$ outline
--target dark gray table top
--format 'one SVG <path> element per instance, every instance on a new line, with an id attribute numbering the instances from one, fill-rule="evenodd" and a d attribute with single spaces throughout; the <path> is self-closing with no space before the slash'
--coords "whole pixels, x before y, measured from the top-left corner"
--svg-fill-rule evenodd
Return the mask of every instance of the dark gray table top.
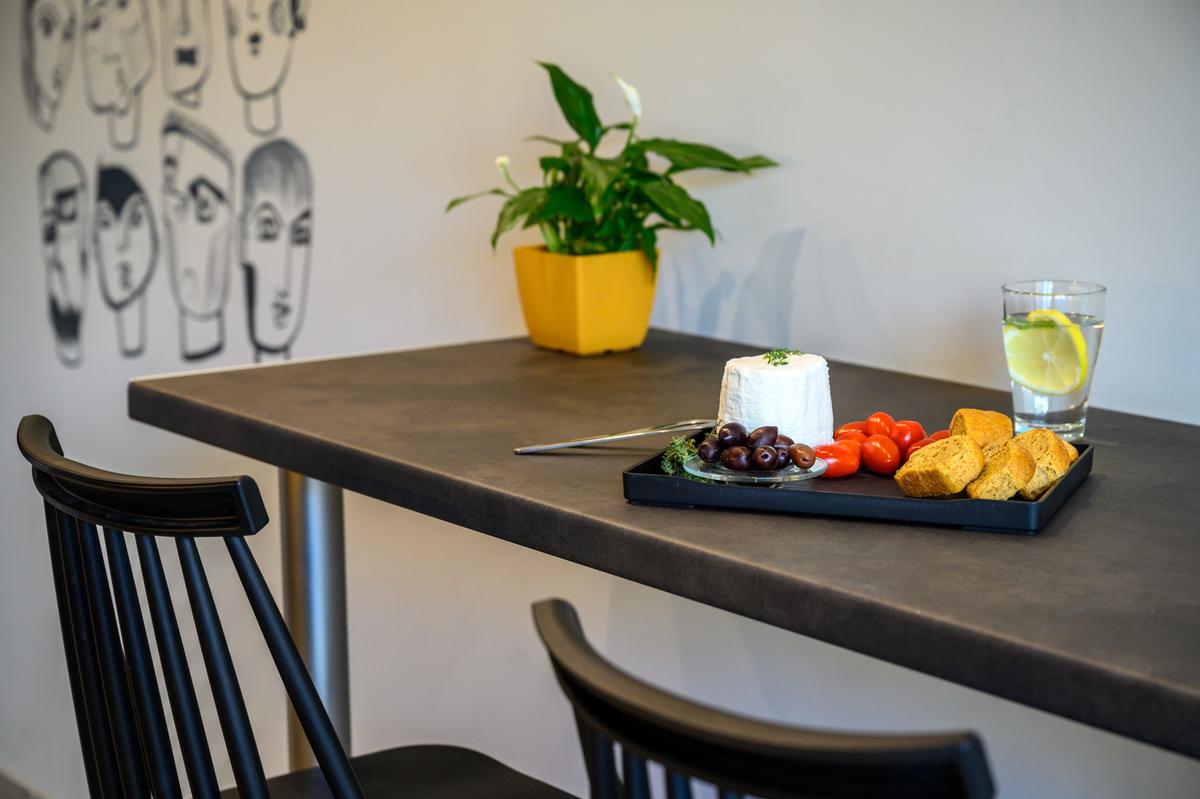
<path id="1" fill-rule="evenodd" d="M 510 340 L 133 381 L 128 392 L 132 418 L 380 499 L 682 596 L 1191 756 L 1200 755 L 1200 427 L 1099 410 L 1090 412 L 1089 429 L 1096 451 L 1094 472 L 1040 535 L 1029 537 L 854 520 L 633 506 L 623 500 L 621 471 L 665 444 L 659 439 L 521 458 L 510 454 L 514 446 L 715 414 L 724 360 L 756 351 L 745 346 L 654 330 L 640 351 L 584 360 L 535 349 L 526 340 Z M 836 419 L 856 419 L 879 407 L 934 425 L 961 406 L 1008 408 L 1005 393 L 843 364 L 831 365 Z"/>

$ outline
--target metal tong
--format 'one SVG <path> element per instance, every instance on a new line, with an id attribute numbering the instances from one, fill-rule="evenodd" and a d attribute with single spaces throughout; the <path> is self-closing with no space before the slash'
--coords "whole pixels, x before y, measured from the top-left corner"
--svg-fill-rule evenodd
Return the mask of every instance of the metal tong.
<path id="1" fill-rule="evenodd" d="M 575 447 L 619 441 L 660 434 L 694 431 L 714 426 L 717 421 L 712 419 L 691 419 L 663 425 L 642 428 L 616 433 L 594 436 L 559 442 L 525 446 L 514 449 L 514 454 L 523 455 Z"/>

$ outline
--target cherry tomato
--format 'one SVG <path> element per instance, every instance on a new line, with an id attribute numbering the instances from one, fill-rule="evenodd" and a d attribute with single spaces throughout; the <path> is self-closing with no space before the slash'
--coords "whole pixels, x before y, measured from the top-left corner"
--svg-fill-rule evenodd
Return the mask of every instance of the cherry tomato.
<path id="1" fill-rule="evenodd" d="M 895 424 L 889 436 L 897 445 L 901 453 L 905 453 L 912 444 L 926 437 L 926 432 L 920 423 L 912 420 L 899 420 Z"/>
<path id="2" fill-rule="evenodd" d="M 823 476 L 829 478 L 838 478 L 853 474 L 858 471 L 860 464 L 860 457 L 848 446 L 841 443 L 817 446 L 814 450 L 817 457 L 825 461 L 827 465 L 827 469 Z"/>
<path id="3" fill-rule="evenodd" d="M 926 437 L 910 445 L 905 452 L 904 461 L 907 462 L 912 456 L 914 452 L 927 445 L 934 443 L 936 439 L 932 437 Z"/>
<path id="4" fill-rule="evenodd" d="M 949 429 L 943 429 L 935 432 L 929 436 L 933 440 L 939 440 L 950 437 Z"/>
<path id="5" fill-rule="evenodd" d="M 865 433 L 865 421 L 854 421 L 849 423 L 844 424 L 835 431 L 834 437 L 835 441 L 838 440 L 843 433 L 853 431 Z"/>
<path id="6" fill-rule="evenodd" d="M 859 430 L 839 430 L 834 437 L 836 442 L 847 440 L 856 440 L 860 442 L 867 440 L 867 434 Z"/>
<path id="7" fill-rule="evenodd" d="M 869 437 L 862 447 L 861 461 L 870 471 L 883 475 L 893 475 L 900 465 L 900 450 L 895 441 L 885 435 L 876 434 Z"/>
<path id="8" fill-rule="evenodd" d="M 889 436 L 895 424 L 895 420 L 889 413 L 878 411 L 867 417 L 865 424 L 865 431 L 868 436 L 877 434 Z"/>
<path id="9" fill-rule="evenodd" d="M 866 441 L 868 437 L 862 434 L 850 435 L 852 434 L 843 434 L 843 437 L 834 443 L 845 446 L 849 448 L 861 459 L 862 448 L 862 444 Z"/>

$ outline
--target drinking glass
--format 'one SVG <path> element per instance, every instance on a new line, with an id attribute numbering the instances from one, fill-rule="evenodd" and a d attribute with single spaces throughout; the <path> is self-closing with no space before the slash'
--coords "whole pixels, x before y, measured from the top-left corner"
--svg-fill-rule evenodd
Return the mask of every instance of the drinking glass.
<path id="1" fill-rule="evenodd" d="M 1003 337 L 1012 390 L 1015 428 L 1018 433 L 1037 428 L 1050 428 L 1068 441 L 1082 438 L 1085 430 L 1088 398 L 1103 332 L 1106 288 L 1096 283 L 1068 280 L 1034 280 L 1007 284 L 1002 287 L 1004 300 Z"/>

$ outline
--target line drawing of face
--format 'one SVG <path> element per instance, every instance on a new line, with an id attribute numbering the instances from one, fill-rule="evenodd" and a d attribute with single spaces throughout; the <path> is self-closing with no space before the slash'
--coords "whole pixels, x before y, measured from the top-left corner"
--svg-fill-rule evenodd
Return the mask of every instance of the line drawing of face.
<path id="1" fill-rule="evenodd" d="M 248 156 L 243 168 L 240 249 L 251 338 L 258 360 L 266 353 L 288 356 L 302 325 L 312 250 L 312 179 L 306 156 L 291 142 L 282 138 L 261 145 Z"/>
<path id="2" fill-rule="evenodd" d="M 132 174 L 120 166 L 108 165 L 97 168 L 95 207 L 92 216 L 92 240 L 102 293 L 106 303 L 117 315 L 118 338 L 122 353 L 128 357 L 141 354 L 145 346 L 145 291 L 157 262 L 158 246 L 157 229 L 149 200 L 142 186 Z"/>
<path id="3" fill-rule="evenodd" d="M 118 149 L 128 149 L 136 143 L 140 111 L 141 89 L 153 69 L 153 43 L 149 17 L 145 0 L 85 0 L 81 35 L 85 81 L 89 105 L 94 112 L 107 116 L 111 143 Z"/>
<path id="4" fill-rule="evenodd" d="M 36 123 L 45 131 L 51 131 L 73 60 L 77 21 L 74 9 L 66 0 L 25 0 L 23 4 L 21 40 L 22 54 L 22 83 L 27 104 Z"/>
<path id="5" fill-rule="evenodd" d="M 199 107 L 201 89 L 208 77 L 211 66 L 211 34 L 209 0 L 161 0 L 163 83 L 167 95 L 192 108 Z"/>
<path id="6" fill-rule="evenodd" d="M 253 134 L 265 135 L 275 132 L 280 125 L 279 90 L 286 77 L 290 63 L 294 36 L 306 27 L 309 0 L 224 0 L 228 49 L 235 86 L 246 102 L 246 125 Z"/>
<path id="7" fill-rule="evenodd" d="M 166 238 L 172 290 L 181 315 L 181 331 L 184 358 L 194 359 L 213 354 L 224 347 L 223 313 L 228 291 L 232 218 L 233 161 L 230 152 L 218 138 L 204 127 L 174 112 L 169 112 L 162 130 L 163 176 L 161 211 Z"/>
<path id="8" fill-rule="evenodd" d="M 80 329 L 86 296 L 87 262 L 85 243 L 87 188 L 83 167 L 76 156 L 66 151 L 56 151 L 43 161 L 38 170 L 38 189 L 43 259 L 46 271 L 49 311 L 58 357 L 65 366 L 78 366 L 82 359 Z"/>

